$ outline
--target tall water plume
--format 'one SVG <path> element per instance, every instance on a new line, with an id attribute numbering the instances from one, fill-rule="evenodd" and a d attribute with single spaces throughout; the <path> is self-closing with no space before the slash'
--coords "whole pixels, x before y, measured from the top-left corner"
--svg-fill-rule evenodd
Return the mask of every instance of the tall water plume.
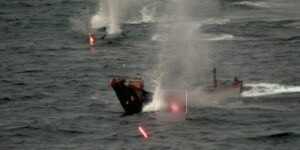
<path id="1" fill-rule="evenodd" d="M 103 0 L 105 1 L 100 1 L 99 5 L 99 9 L 95 15 L 91 18 L 91 24 L 94 29 L 102 28 L 106 27 L 106 34 L 109 36 L 119 35 L 121 32 L 121 26 L 120 28 L 121 20 L 121 14 L 120 14 L 123 8 L 122 9 L 122 4 L 120 0 Z"/>
<path id="2" fill-rule="evenodd" d="M 120 4 L 119 0 L 108 0 L 108 9 L 109 7 L 108 14 L 108 21 L 109 19 L 106 31 L 108 35 L 117 35 L 121 33 L 120 24 Z"/>
<path id="3" fill-rule="evenodd" d="M 210 77 L 213 63 L 207 44 L 203 40 L 200 27 L 201 18 L 199 15 L 195 15 L 195 3 L 200 2 L 191 0 L 170 0 L 166 6 L 167 18 L 171 18 L 171 19 L 159 24 L 157 33 L 159 33 L 166 39 L 161 42 L 161 50 L 159 53 L 159 59 L 158 66 L 154 74 L 154 79 L 157 84 L 156 91 L 157 94 L 166 89 L 168 90 L 178 89 L 176 90 L 196 89 L 200 85 L 206 85 L 210 83 L 211 79 Z M 144 107 L 144 111 L 148 111 L 152 109 L 156 102 Z M 153 99 L 155 100 L 161 101 L 159 93 L 158 96 Z M 190 98 L 190 100 L 196 100 L 197 98 Z"/>
<path id="4" fill-rule="evenodd" d="M 162 86 L 168 88 L 172 87 L 181 88 L 185 88 L 193 86 L 207 81 L 208 77 L 207 75 L 210 73 L 212 61 L 207 47 L 203 41 L 201 37 L 201 33 L 200 26 L 197 22 L 192 10 L 194 1 L 190 0 L 183 1 L 181 0 L 171 0 L 167 6 L 167 10 L 169 17 L 174 19 L 164 23 L 162 28 L 158 29 L 164 36 L 167 40 L 164 41 L 161 46 L 160 59 L 158 68 L 159 72 L 158 79 Z"/>

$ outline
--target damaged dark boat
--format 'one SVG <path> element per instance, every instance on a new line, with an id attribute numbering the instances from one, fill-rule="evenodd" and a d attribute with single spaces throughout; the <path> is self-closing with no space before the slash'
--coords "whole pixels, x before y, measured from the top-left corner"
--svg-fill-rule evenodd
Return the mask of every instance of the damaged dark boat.
<path id="1" fill-rule="evenodd" d="M 125 115 L 130 115 L 141 112 L 144 106 L 150 102 L 152 101 L 153 94 L 145 90 L 144 89 L 143 81 L 139 75 L 136 76 L 136 77 L 129 81 L 129 82 L 127 86 L 126 83 L 125 79 L 115 78 L 109 81 L 109 85 L 112 86 L 112 87 L 116 94 L 125 112 Z"/>

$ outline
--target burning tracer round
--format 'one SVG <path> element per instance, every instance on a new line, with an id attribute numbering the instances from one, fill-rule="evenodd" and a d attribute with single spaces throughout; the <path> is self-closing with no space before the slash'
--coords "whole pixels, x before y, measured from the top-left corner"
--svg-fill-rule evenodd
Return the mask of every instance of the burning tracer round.
<path id="1" fill-rule="evenodd" d="M 87 40 L 90 46 L 94 46 L 94 45 L 96 41 L 95 37 L 90 33 L 88 33 L 88 35 Z"/>

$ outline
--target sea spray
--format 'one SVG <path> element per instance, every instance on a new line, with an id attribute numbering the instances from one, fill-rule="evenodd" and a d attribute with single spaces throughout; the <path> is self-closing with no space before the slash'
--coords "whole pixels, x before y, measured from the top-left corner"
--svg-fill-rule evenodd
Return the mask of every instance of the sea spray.
<path id="1" fill-rule="evenodd" d="M 108 22 L 108 11 L 107 13 L 108 8 L 105 6 L 107 6 L 106 1 L 100 1 L 98 7 L 99 7 L 97 13 L 92 16 L 90 20 L 91 28 L 96 29 L 98 29 L 106 27 Z"/>
<path id="2" fill-rule="evenodd" d="M 175 88 L 184 89 L 207 80 L 207 74 L 211 71 L 212 61 L 208 49 L 203 41 L 199 40 L 201 37 L 201 30 L 195 24 L 194 18 L 191 11 L 189 11 L 193 6 L 191 1 L 171 0 L 167 6 L 168 12 L 169 17 L 173 18 L 174 20 L 170 22 L 166 22 L 167 25 L 166 28 L 159 29 L 163 35 L 167 40 L 161 43 L 161 50 L 159 55 L 160 59 L 158 69 L 160 74 L 158 79 L 162 86 L 162 88 Z"/>
<path id="3" fill-rule="evenodd" d="M 82 13 L 77 14 L 70 18 L 71 29 L 85 35 L 89 33 L 93 33 L 94 31 L 90 24 L 91 14 L 90 10 L 86 8 L 86 9 L 81 12 Z"/>
<path id="4" fill-rule="evenodd" d="M 273 83 L 248 83 L 244 85 L 245 89 L 249 89 L 242 92 L 241 96 L 244 97 L 252 97 L 267 96 L 280 94 L 289 93 L 295 93 L 300 92 L 300 86 L 296 86 L 284 85 Z"/>
<path id="5" fill-rule="evenodd" d="M 108 24 L 106 29 L 107 35 L 119 35 L 121 33 L 120 24 L 120 4 L 119 0 L 108 0 Z"/>
<path id="6" fill-rule="evenodd" d="M 182 90 L 195 89 L 199 85 L 207 84 L 212 67 L 212 59 L 208 50 L 207 44 L 202 41 L 200 26 L 195 24 L 195 18 L 192 11 L 194 1 L 171 0 L 166 6 L 167 17 L 172 18 L 172 21 L 160 22 L 158 26 L 157 33 L 162 34 L 160 35 L 166 39 L 161 42 L 161 49 L 158 55 L 159 61 L 154 74 L 156 77 L 155 81 L 159 83 L 156 88 L 156 92 L 169 89 L 171 90 L 175 89 Z M 153 102 L 144 108 L 144 111 L 149 111 L 149 108 L 153 108 L 157 103 L 162 103 L 162 98 L 159 96 L 155 96 Z M 187 101 L 198 101 L 202 97 L 189 97 Z M 192 95 L 198 95 L 197 93 Z M 196 103 L 200 105 L 202 103 Z"/>
<path id="7" fill-rule="evenodd" d="M 102 28 L 106 28 L 106 36 L 115 36 L 120 35 L 121 31 L 121 10 L 123 14 L 124 12 L 122 6 L 122 2 L 119 0 L 105 0 L 99 2 L 99 6 L 98 10 L 95 15 L 92 16 L 90 20 L 91 26 L 92 28 L 96 30 Z"/>

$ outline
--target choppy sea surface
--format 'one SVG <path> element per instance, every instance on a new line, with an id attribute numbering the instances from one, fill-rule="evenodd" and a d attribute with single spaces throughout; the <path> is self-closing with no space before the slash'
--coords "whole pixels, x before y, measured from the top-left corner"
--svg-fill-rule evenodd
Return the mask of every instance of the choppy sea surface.
<path id="1" fill-rule="evenodd" d="M 0 0 L 0 149 L 6 150 L 13 149 L 31 150 L 50 149 L 89 149 L 93 150 L 106 149 L 199 149 L 207 150 L 224 149 L 260 149 L 297 150 L 300 146 L 300 14 L 300 4 L 298 0 L 211 0 L 210 3 L 198 1 L 197 5 L 212 9 L 208 12 L 203 12 L 199 7 L 199 13 L 204 14 L 201 20 L 196 20 L 201 28 L 212 52 L 214 61 L 217 65 L 222 79 L 230 80 L 236 75 L 245 82 L 246 89 L 238 100 L 227 100 L 214 105 L 198 108 L 191 108 L 184 122 L 171 123 L 158 121 L 153 112 L 147 112 L 121 118 L 123 111 L 114 93 L 106 82 L 114 76 L 118 75 L 130 77 L 139 72 L 148 81 L 157 63 L 160 42 L 165 41 L 156 31 L 156 26 L 160 20 L 156 18 L 158 10 L 154 13 L 144 13 L 143 4 L 135 20 L 125 20 L 122 29 L 126 37 L 118 41 L 110 43 L 101 40 L 101 30 L 95 33 L 97 40 L 95 47 L 96 51 L 92 53 L 86 43 L 86 36 L 71 29 L 69 18 L 81 12 L 87 7 L 96 10 L 99 1 L 89 0 L 29 0 L 25 1 L 17 0 Z M 157 7 L 164 4 L 158 0 L 145 0 L 146 6 Z M 143 126 L 150 136 L 146 139 L 142 138 L 137 130 L 137 126 Z M 153 86 L 148 82 L 147 89 L 153 91 Z"/>

